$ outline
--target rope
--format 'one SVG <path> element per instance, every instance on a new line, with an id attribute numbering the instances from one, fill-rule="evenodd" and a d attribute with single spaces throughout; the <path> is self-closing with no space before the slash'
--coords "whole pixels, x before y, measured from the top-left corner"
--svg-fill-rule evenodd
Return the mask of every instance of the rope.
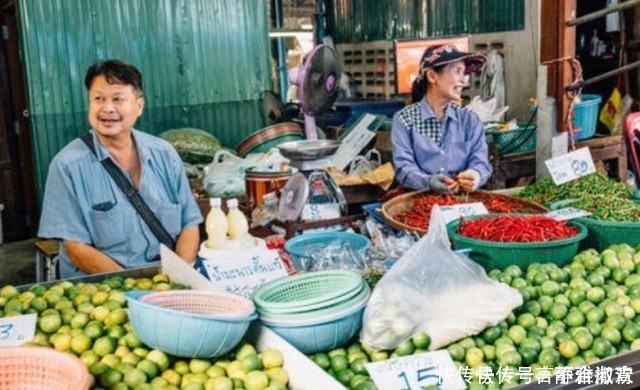
<path id="1" fill-rule="evenodd" d="M 571 91 L 565 91 L 565 93 L 570 102 L 569 108 L 562 122 L 567 124 L 569 129 L 569 133 L 570 147 L 571 151 L 575 150 L 575 138 L 572 118 L 574 111 L 575 98 L 581 94 L 581 88 Z M 583 81 L 583 74 L 581 64 L 575 57 L 568 56 L 543 62 L 542 65 L 548 65 L 564 61 L 569 61 L 572 69 L 572 82 L 570 86 L 577 85 Z"/>

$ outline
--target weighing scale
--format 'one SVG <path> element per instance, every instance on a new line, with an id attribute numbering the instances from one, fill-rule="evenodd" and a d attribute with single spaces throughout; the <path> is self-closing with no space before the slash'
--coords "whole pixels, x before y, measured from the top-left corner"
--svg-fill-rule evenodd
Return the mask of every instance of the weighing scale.
<path id="1" fill-rule="evenodd" d="M 287 221 L 314 221 L 341 218 L 347 214 L 347 203 L 341 189 L 324 169 L 331 166 L 330 158 L 337 150 L 340 143 L 334 140 L 304 140 L 284 143 L 278 146 L 282 155 L 290 160 L 290 165 L 299 170 L 289 180 L 282 190 L 279 205 L 279 213 L 282 220 Z"/>

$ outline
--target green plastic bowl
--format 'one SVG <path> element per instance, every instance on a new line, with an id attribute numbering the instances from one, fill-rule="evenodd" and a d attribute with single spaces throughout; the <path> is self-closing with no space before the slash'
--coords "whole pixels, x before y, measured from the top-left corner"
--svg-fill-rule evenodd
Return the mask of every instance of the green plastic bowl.
<path id="1" fill-rule="evenodd" d="M 495 269 L 504 269 L 511 265 L 516 265 L 523 269 L 534 263 L 553 263 L 561 267 L 569 263 L 576 254 L 579 248 L 580 241 L 587 237 L 587 229 L 583 224 L 573 221 L 567 222 L 578 229 L 578 235 L 567 239 L 547 242 L 529 243 L 509 243 L 485 241 L 462 236 L 457 233 L 460 220 L 450 222 L 447 226 L 448 234 L 456 250 L 472 249 L 468 256 L 488 271 Z M 475 219 L 480 217 L 468 218 Z M 492 217 L 488 215 L 483 217 Z"/>

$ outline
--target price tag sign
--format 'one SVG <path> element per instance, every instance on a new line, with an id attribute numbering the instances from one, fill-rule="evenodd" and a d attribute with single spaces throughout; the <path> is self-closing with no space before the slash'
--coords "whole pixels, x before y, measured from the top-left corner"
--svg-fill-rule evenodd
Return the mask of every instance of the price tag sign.
<path id="1" fill-rule="evenodd" d="M 28 314 L 26 315 L 8 317 L 0 319 L 0 347 L 17 346 L 24 344 L 24 343 L 32 340 L 35 334 L 36 326 L 36 322 L 37 314 Z"/>
<path id="2" fill-rule="evenodd" d="M 560 185 L 570 181 L 596 172 L 596 169 L 588 147 L 584 147 L 573 152 L 556 157 L 546 161 L 545 162 L 555 184 Z"/>
<path id="3" fill-rule="evenodd" d="M 365 367 L 378 388 L 383 389 L 422 389 L 429 386 L 436 386 L 444 390 L 461 390 L 467 387 L 448 352 L 443 350 L 409 356 L 373 363 L 368 363 Z"/>
<path id="4" fill-rule="evenodd" d="M 470 203 L 454 205 L 450 206 L 442 206 L 441 209 L 446 223 L 456 220 L 462 217 L 463 218 L 474 216 L 485 215 L 489 213 L 485 206 L 482 202 L 473 202 L 475 203 Z"/>
<path id="5" fill-rule="evenodd" d="M 376 122 L 377 116 L 370 114 L 364 114 L 352 129 L 349 129 L 347 134 L 341 139 L 341 143 L 338 149 L 331 159 L 332 165 L 340 170 L 344 170 L 349 164 L 371 140 L 375 137 L 376 133 L 375 131 L 380 124 Z"/>
<path id="6" fill-rule="evenodd" d="M 250 299 L 253 291 L 268 281 L 287 276 L 287 271 L 280 258 L 277 250 L 259 249 L 249 251 L 243 251 L 239 250 L 229 259 L 204 260 L 203 265 L 207 275 L 210 280 L 225 291 L 234 294 Z"/>
<path id="7" fill-rule="evenodd" d="M 565 221 L 573 219 L 591 215 L 590 212 L 572 207 L 568 207 L 562 209 L 556 210 L 542 214 L 543 215 L 554 219 L 558 221 Z"/>

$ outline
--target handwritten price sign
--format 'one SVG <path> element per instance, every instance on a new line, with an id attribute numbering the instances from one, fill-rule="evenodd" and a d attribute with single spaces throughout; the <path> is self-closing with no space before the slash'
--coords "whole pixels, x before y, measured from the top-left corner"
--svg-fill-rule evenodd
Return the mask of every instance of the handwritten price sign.
<path id="1" fill-rule="evenodd" d="M 443 212 L 446 223 L 450 222 L 457 219 L 489 214 L 485 206 L 482 202 L 473 202 L 475 203 L 457 204 L 459 205 L 446 206 L 440 207 Z"/>
<path id="2" fill-rule="evenodd" d="M 591 215 L 591 213 L 583 210 L 572 207 L 569 207 L 557 210 L 542 214 L 553 219 L 560 221 L 565 221 L 586 216 Z"/>
<path id="3" fill-rule="evenodd" d="M 444 390 L 453 390 L 466 389 L 466 386 L 448 352 L 444 351 L 436 351 L 427 353 L 415 355 L 373 363 L 369 363 L 365 366 L 378 388 L 385 389 L 421 389 L 432 385 Z"/>
<path id="4" fill-rule="evenodd" d="M 13 346 L 18 346 L 32 340 L 35 334 L 37 314 L 27 314 L 29 315 L 24 315 L 12 317 L 8 317 L 0 319 L 0 347 Z"/>
<path id="5" fill-rule="evenodd" d="M 592 157 L 590 153 L 589 148 L 585 147 L 577 150 L 546 161 L 545 162 L 555 184 L 560 185 L 570 181 L 596 172 Z"/>

